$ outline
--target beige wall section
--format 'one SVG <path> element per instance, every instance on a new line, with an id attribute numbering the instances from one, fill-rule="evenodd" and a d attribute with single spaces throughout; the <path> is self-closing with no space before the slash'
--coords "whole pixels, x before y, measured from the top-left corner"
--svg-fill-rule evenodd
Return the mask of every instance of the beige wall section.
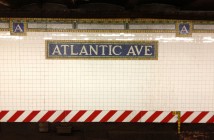
<path id="1" fill-rule="evenodd" d="M 146 29 L 153 30 L 175 30 L 175 24 L 129 24 L 129 29 L 137 29 L 141 30 L 139 29 L 144 30 L 148 30 Z"/>
<path id="2" fill-rule="evenodd" d="M 26 36 L 10 36 L 8 32 L 0 32 L 0 110 L 68 110 L 82 110 L 80 109 L 93 110 L 97 109 L 108 110 L 114 109 L 123 110 L 159 110 L 172 111 L 176 110 L 183 111 L 214 111 L 214 34 L 196 33 L 190 38 L 176 38 L 174 33 L 84 33 L 50 32 L 28 32 Z M 58 40 L 141 40 L 159 40 L 159 60 L 61 60 L 45 60 L 45 40 L 49 39 Z"/>

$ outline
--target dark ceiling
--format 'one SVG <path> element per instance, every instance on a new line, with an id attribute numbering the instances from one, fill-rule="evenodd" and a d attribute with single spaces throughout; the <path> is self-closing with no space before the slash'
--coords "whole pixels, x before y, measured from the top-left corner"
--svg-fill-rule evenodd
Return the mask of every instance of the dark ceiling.
<path id="1" fill-rule="evenodd" d="M 154 18 L 177 19 L 192 19 L 203 20 L 201 19 L 210 20 L 214 20 L 214 0 L 0 0 L 0 17 L 21 17 L 44 18 L 98 18 Z"/>

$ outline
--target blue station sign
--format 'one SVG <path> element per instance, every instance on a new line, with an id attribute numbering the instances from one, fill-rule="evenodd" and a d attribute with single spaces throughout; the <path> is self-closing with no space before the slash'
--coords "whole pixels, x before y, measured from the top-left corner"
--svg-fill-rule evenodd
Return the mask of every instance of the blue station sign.
<path id="1" fill-rule="evenodd" d="M 105 59 L 109 59 L 107 58 L 114 59 L 140 59 L 157 60 L 158 58 L 158 42 L 156 41 L 75 41 L 67 41 L 51 40 L 47 40 L 46 43 L 46 57 L 49 59 L 72 59 L 85 58 L 92 59 L 90 58 Z"/>

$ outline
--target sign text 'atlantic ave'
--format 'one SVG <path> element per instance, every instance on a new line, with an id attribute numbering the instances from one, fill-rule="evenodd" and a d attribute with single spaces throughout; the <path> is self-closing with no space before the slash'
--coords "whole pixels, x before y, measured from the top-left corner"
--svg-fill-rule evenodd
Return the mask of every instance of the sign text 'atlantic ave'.
<path id="1" fill-rule="evenodd" d="M 74 41 L 51 41 L 51 40 L 46 42 L 47 46 L 47 58 L 118 58 L 143 59 L 157 59 L 158 55 L 158 43 L 155 41 L 149 41 L 129 42 L 106 42 L 92 41 L 86 42 L 78 41 L 72 42 Z"/>

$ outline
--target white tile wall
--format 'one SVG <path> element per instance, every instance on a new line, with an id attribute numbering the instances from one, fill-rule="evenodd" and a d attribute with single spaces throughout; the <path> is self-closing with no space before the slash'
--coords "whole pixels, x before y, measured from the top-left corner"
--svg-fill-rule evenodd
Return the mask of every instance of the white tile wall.
<path id="1" fill-rule="evenodd" d="M 116 109 L 119 110 L 155 110 L 172 111 L 176 110 L 183 111 L 214 111 L 214 34 L 195 34 L 190 38 L 176 38 L 174 33 L 90 33 L 36 32 L 28 32 L 26 36 L 19 37 L 15 36 L 10 36 L 8 32 L 0 32 L 0 110 L 71 110 L 82 110 L 80 109 L 93 110 L 97 109 L 106 110 Z M 159 40 L 159 60 L 58 60 L 45 60 L 45 39 L 62 40 L 144 40 Z"/>

